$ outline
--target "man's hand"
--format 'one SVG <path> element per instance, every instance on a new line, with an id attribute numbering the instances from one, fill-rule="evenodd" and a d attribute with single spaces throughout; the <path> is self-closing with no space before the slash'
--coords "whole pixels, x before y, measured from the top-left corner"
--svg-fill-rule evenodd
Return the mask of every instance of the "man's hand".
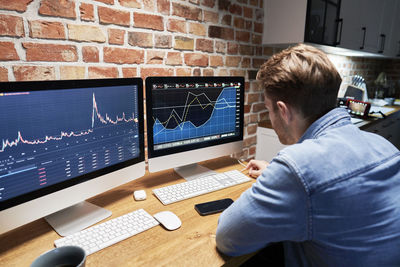
<path id="1" fill-rule="evenodd" d="M 254 178 L 256 178 L 266 169 L 269 164 L 267 161 L 256 160 L 252 160 L 247 164 L 246 169 L 247 170 L 249 170 L 249 175 Z"/>

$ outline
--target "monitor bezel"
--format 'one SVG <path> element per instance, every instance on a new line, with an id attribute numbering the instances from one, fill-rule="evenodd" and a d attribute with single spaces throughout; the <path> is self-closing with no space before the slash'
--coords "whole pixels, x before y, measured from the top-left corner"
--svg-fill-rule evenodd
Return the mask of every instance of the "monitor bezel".
<path id="1" fill-rule="evenodd" d="M 154 158 L 200 149 L 243 140 L 244 110 L 244 92 L 245 82 L 244 77 L 240 76 L 200 76 L 196 77 L 190 76 L 161 77 L 157 76 L 147 77 L 145 81 L 146 97 L 146 113 L 147 133 L 148 155 L 149 160 Z M 151 84 L 168 82 L 168 83 L 191 82 L 208 82 L 241 82 L 240 91 L 240 132 L 239 136 L 235 136 L 220 140 L 214 140 L 201 143 L 192 144 L 159 150 L 154 150 L 154 146 L 152 126 L 153 124 L 152 119 L 152 107 L 151 103 L 152 97 L 152 88 Z"/>
<path id="2" fill-rule="evenodd" d="M 143 88 L 143 80 L 140 78 L 112 78 L 110 79 L 93 79 L 71 80 L 32 81 L 0 82 L 0 93 L 31 91 L 44 91 L 68 89 L 73 89 L 97 87 L 122 86 L 125 85 L 137 85 L 138 111 L 139 139 L 139 156 L 136 158 L 127 160 L 98 170 L 78 176 L 74 178 L 40 189 L 9 199 L 0 202 L 0 211 L 8 209 L 16 206 L 63 190 L 70 187 L 84 183 L 105 175 L 145 161 L 144 142 L 144 121 Z"/>

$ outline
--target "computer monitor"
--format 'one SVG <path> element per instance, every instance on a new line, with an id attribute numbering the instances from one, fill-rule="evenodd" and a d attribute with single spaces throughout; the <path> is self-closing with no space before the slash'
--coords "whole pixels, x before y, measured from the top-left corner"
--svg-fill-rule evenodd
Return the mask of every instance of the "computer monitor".
<path id="1" fill-rule="evenodd" d="M 244 107 L 244 77 L 147 77 L 146 82 L 146 113 L 148 145 L 148 157 L 149 171 L 154 172 L 172 168 L 187 180 L 192 180 L 211 172 L 196 164 L 198 162 L 242 151 Z"/>
<path id="2" fill-rule="evenodd" d="M 145 174 L 144 149 L 143 103 L 143 81 L 139 77 L 117 79 L 54 81 L 6 82 L 0 84 L 0 234 L 44 216 L 60 235 L 64 236 L 80 230 L 106 217 L 111 216 L 111 212 L 84 201 L 89 198 L 140 177 Z"/>

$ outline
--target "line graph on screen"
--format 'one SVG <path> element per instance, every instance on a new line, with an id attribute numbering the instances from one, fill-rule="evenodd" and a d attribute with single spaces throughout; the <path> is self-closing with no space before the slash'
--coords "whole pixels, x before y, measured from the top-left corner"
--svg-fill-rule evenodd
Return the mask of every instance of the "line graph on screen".
<path id="1" fill-rule="evenodd" d="M 170 142 L 203 136 L 212 135 L 217 133 L 230 132 L 235 130 L 236 101 L 236 88 L 232 87 L 227 87 L 217 92 L 214 88 L 213 97 L 210 92 L 197 94 L 190 91 L 185 91 L 186 96 L 184 102 L 176 103 L 176 105 L 164 106 L 153 108 L 153 118 L 154 122 L 153 129 L 153 136 L 155 144 Z"/>
<path id="2" fill-rule="evenodd" d="M 34 139 L 25 138 L 22 131 L 18 130 L 16 139 L 2 139 L 2 143 L 0 149 L 0 153 L 5 151 L 7 148 L 16 147 L 21 144 L 33 145 L 37 145 L 44 144 L 50 141 L 60 141 L 66 138 L 76 137 L 80 137 L 88 135 L 92 133 L 96 130 L 95 122 L 98 121 L 102 125 L 115 125 L 123 123 L 128 123 L 133 122 L 137 124 L 138 120 L 133 112 L 130 116 L 127 116 L 125 112 L 122 112 L 122 115 L 118 115 L 114 116 L 114 118 L 106 113 L 103 116 L 99 110 L 99 109 L 95 93 L 92 93 L 92 104 L 91 125 L 85 129 L 81 130 L 70 131 L 66 130 L 60 130 L 59 134 L 53 135 L 46 135 L 39 138 L 32 138 Z M 99 128 L 99 126 L 96 127 Z"/>

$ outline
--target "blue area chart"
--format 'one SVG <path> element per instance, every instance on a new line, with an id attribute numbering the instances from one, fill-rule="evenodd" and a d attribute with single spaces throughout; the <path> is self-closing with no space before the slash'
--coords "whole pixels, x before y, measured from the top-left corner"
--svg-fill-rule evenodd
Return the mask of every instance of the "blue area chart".
<path id="1" fill-rule="evenodd" d="M 226 87 L 221 92 L 216 101 L 211 101 L 205 93 L 197 94 L 189 92 L 182 112 L 178 112 L 174 109 L 171 110 L 168 119 L 164 121 L 160 121 L 157 117 L 153 126 L 153 132 L 154 144 L 159 144 L 202 137 L 227 133 L 235 131 L 236 119 L 236 88 L 232 87 Z M 202 124 L 196 126 L 192 119 L 204 116 L 202 113 L 206 113 L 206 109 L 212 109 L 211 114 Z M 176 126 L 172 128 L 167 127 L 172 124 Z"/>
<path id="2" fill-rule="evenodd" d="M 55 184 L 134 158 L 139 154 L 138 103 L 136 86 L 123 86 L 33 91 L 0 94 L 0 202 L 11 198 Z"/>

